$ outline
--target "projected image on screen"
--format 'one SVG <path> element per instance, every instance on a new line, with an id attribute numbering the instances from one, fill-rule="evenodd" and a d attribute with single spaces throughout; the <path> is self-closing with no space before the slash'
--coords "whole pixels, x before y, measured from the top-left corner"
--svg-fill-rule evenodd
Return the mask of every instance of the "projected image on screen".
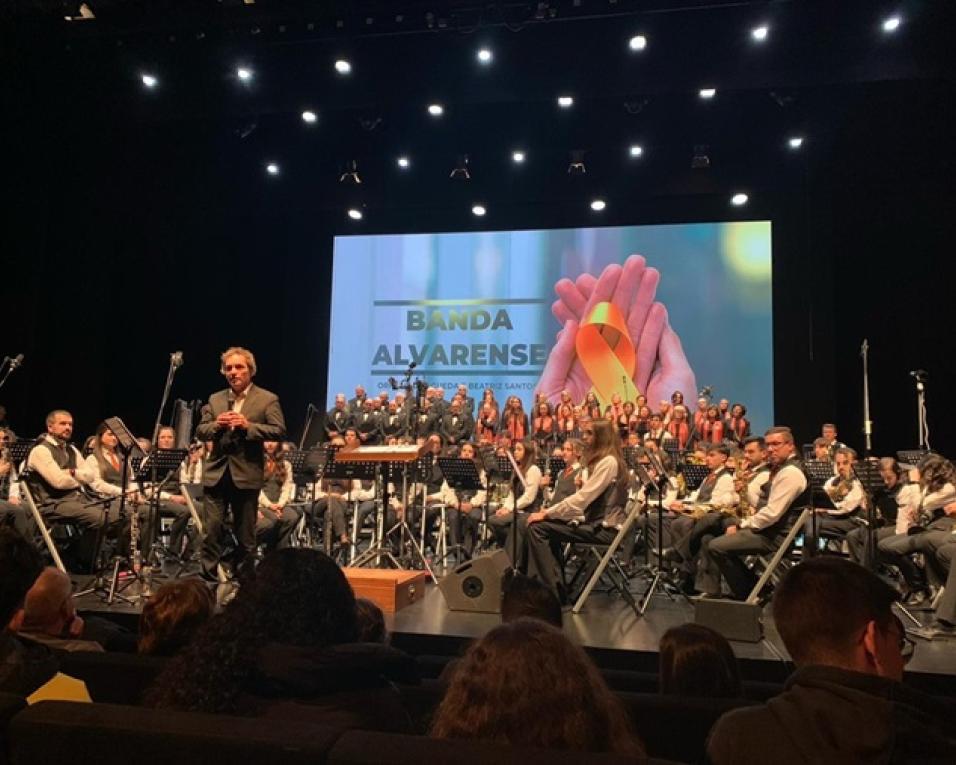
<path id="1" fill-rule="evenodd" d="M 709 387 L 715 402 L 723 398 L 745 404 L 756 433 L 773 423 L 772 394 L 771 226 L 770 221 L 528 231 L 336 237 L 334 251 L 328 390 L 330 407 L 337 391 L 351 396 L 355 384 L 363 384 L 371 395 L 389 387 L 388 377 L 401 378 L 414 362 L 416 376 L 435 386 L 450 388 L 464 382 L 475 397 L 490 387 L 498 400 L 518 394 L 528 410 L 537 391 L 556 402 L 564 390 L 578 403 L 593 391 L 604 406 L 616 395 L 632 401 L 642 393 L 653 410 L 679 390 L 693 412 L 699 390 Z"/>

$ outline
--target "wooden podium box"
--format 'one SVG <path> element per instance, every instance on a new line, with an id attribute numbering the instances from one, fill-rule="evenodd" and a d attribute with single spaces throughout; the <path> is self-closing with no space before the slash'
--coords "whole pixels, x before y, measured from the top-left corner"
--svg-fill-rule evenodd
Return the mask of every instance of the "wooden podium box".
<path id="1" fill-rule="evenodd" d="M 384 612 L 393 613 L 421 599 L 424 595 L 427 576 L 426 571 L 358 568 L 343 568 L 343 571 L 352 587 L 356 597 L 366 598 L 377 604 Z"/>

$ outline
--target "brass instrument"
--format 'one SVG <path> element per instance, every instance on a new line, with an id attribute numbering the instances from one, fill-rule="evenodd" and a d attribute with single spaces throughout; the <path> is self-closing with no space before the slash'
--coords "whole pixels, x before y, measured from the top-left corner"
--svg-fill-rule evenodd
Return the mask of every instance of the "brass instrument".
<path id="1" fill-rule="evenodd" d="M 835 482 L 829 485 L 825 490 L 831 501 L 835 504 L 844 500 L 853 488 L 853 478 L 840 475 Z"/>

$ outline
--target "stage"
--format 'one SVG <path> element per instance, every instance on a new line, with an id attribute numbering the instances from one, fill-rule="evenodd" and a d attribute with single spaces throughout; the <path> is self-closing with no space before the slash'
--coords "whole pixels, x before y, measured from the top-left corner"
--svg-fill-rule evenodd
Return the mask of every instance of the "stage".
<path id="1" fill-rule="evenodd" d="M 658 667 L 658 645 L 663 634 L 670 628 L 694 620 L 693 602 L 682 599 L 674 600 L 664 594 L 655 594 L 644 616 L 639 616 L 617 595 L 594 592 L 580 614 L 564 612 L 564 632 L 575 642 L 585 647 L 602 669 L 656 674 Z M 499 615 L 449 610 L 438 587 L 429 582 L 424 597 L 394 614 L 385 614 L 386 622 L 395 646 L 419 657 L 447 657 L 461 655 L 471 640 L 480 637 L 500 622 Z M 907 668 L 908 679 L 916 687 L 939 694 L 956 695 L 953 678 L 956 674 L 956 640 L 941 639 L 930 641 L 917 639 L 915 653 Z M 769 607 L 764 610 L 765 641 L 758 643 L 732 642 L 745 680 L 782 683 L 793 668 L 780 657 L 789 658 L 776 631 Z M 106 604 L 95 595 L 86 595 L 77 600 L 78 612 L 110 618 L 135 631 L 141 606 L 139 602 Z M 234 585 L 219 585 L 216 597 L 227 602 L 234 593 Z M 638 599 L 646 587 L 645 581 L 637 576 L 632 582 L 632 590 Z M 928 612 L 914 612 L 925 622 L 930 621 Z M 77 583 L 86 584 L 83 576 Z"/>

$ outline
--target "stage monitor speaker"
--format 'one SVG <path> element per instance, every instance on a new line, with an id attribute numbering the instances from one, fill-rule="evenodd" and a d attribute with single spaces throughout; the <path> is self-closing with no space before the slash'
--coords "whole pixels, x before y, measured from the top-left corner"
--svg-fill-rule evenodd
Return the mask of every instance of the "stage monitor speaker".
<path id="1" fill-rule="evenodd" d="M 763 626 L 761 618 L 762 609 L 760 605 L 737 601 L 720 599 L 701 599 L 696 602 L 694 622 L 711 628 L 730 640 L 756 643 L 763 639 Z"/>
<path id="2" fill-rule="evenodd" d="M 511 565 L 505 550 L 498 550 L 481 556 L 460 565 L 440 581 L 438 586 L 444 597 L 448 608 L 453 611 L 465 611 L 487 613 L 501 613 L 502 577 Z"/>

